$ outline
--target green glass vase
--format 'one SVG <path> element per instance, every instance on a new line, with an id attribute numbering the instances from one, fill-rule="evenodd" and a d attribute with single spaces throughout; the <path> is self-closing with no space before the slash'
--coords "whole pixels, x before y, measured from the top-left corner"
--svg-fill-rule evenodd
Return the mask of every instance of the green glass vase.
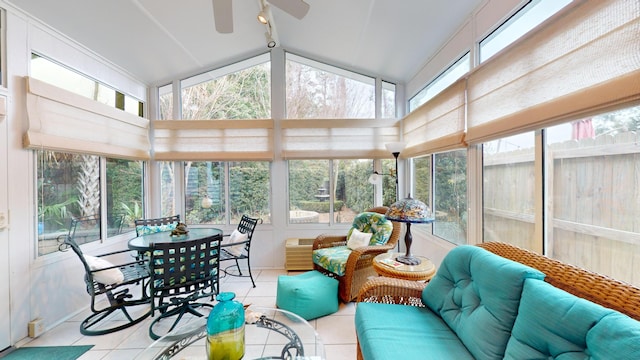
<path id="1" fill-rule="evenodd" d="M 206 348 L 208 360 L 239 360 L 244 356 L 245 348 L 245 317 L 243 304 L 234 300 L 235 294 L 231 292 L 224 292 L 217 295 L 218 302 L 212 309 L 207 320 L 207 337 Z"/>

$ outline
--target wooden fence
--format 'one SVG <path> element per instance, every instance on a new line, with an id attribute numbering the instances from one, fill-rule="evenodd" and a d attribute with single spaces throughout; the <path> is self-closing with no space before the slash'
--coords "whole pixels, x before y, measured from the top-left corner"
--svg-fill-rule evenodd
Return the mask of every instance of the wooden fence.
<path id="1" fill-rule="evenodd" d="M 545 148 L 545 165 L 544 169 L 546 238 L 545 255 L 640 286 L 640 136 L 633 131 L 612 136 L 608 135 L 554 144 Z M 485 241 L 503 241 L 531 249 L 540 249 L 534 236 L 535 184 L 534 148 L 484 156 L 484 230 Z"/>

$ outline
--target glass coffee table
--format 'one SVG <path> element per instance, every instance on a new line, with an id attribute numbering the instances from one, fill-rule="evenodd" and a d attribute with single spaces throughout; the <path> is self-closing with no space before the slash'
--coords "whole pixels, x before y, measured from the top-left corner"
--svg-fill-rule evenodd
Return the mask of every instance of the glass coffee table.
<path id="1" fill-rule="evenodd" d="M 307 321 L 295 314 L 284 310 L 251 306 L 246 310 L 262 316 L 256 316 L 256 322 L 251 324 L 245 324 L 245 355 L 242 359 L 275 359 L 298 360 L 325 360 L 324 346 L 319 336 L 315 330 Z M 141 360 L 179 359 L 184 360 L 207 360 L 206 347 L 206 316 L 194 320 L 158 339 L 135 358 Z"/>

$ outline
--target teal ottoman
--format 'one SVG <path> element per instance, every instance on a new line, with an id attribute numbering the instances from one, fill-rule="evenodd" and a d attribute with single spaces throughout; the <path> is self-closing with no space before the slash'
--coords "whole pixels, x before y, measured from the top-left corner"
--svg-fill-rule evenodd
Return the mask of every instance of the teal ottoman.
<path id="1" fill-rule="evenodd" d="M 282 275 L 278 276 L 276 305 L 278 308 L 292 312 L 307 320 L 310 320 L 337 312 L 339 306 L 337 293 L 338 291 L 338 280 L 326 276 L 315 270 L 298 275 L 291 276 L 287 275 Z"/>

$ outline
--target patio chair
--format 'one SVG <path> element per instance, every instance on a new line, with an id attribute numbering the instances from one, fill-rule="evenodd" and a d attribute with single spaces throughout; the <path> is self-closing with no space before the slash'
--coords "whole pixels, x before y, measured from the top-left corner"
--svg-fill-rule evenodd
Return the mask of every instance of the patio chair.
<path id="1" fill-rule="evenodd" d="M 341 300 L 346 303 L 356 298 L 361 287 L 371 276 L 378 276 L 372 265 L 373 258 L 394 248 L 399 240 L 401 226 L 385 218 L 387 207 L 375 207 L 357 215 L 354 220 L 352 226 L 347 235 L 340 236 L 325 234 L 320 235 L 315 239 L 312 250 L 314 269 L 328 276 L 335 278 L 339 281 L 338 294 Z M 365 242 L 355 246 L 351 239 L 355 240 L 356 229 L 360 234 L 367 233 Z"/>
<path id="2" fill-rule="evenodd" d="M 70 248 L 74 251 L 81 261 L 85 271 L 84 279 L 87 291 L 91 298 L 91 307 L 92 314 L 82 321 L 80 325 L 80 332 L 85 335 L 103 335 L 124 329 L 139 323 L 151 314 L 148 306 L 150 299 L 144 290 L 150 275 L 148 262 L 141 260 L 137 260 L 124 263 L 114 264 L 104 258 L 130 252 L 129 249 L 111 252 L 96 256 L 85 255 L 73 236 L 65 236 L 59 246 L 59 251 L 66 251 Z M 125 322 L 107 319 L 111 314 L 118 311 L 122 312 Z M 130 290 L 140 284 L 140 293 L 134 297 Z M 137 308 L 132 307 L 145 305 Z"/>
<path id="3" fill-rule="evenodd" d="M 219 291 L 219 261 L 221 234 L 198 239 L 161 243 L 155 243 L 151 249 L 151 257 L 150 261 L 151 275 L 150 285 L 152 317 L 157 311 L 161 314 L 153 320 L 149 327 L 149 336 L 155 340 L 161 337 L 157 329 L 163 328 L 167 332 L 173 330 L 184 316 L 188 314 L 199 317 L 206 315 L 198 310 L 202 308 L 212 308 L 211 304 L 197 301 L 205 297 L 213 298 Z M 159 324 L 167 319 L 170 324 L 168 328 Z"/>
<path id="4" fill-rule="evenodd" d="M 171 216 L 158 218 L 138 219 L 134 220 L 134 224 L 136 229 L 136 236 L 140 236 L 145 234 L 149 234 L 158 232 L 174 230 L 180 221 L 180 214 Z"/>
<path id="5" fill-rule="evenodd" d="M 252 275 L 250 263 L 250 253 L 252 237 L 255 229 L 258 223 L 262 224 L 263 220 L 260 218 L 252 218 L 246 215 L 243 215 L 236 229 L 230 234 L 224 236 L 229 237 L 229 241 L 221 246 L 220 262 L 233 261 L 233 265 L 228 266 L 222 270 L 226 275 L 238 277 L 250 277 L 254 289 L 256 286 Z M 246 260 L 247 270 L 248 274 L 244 275 L 239 263 L 240 260 Z"/>

